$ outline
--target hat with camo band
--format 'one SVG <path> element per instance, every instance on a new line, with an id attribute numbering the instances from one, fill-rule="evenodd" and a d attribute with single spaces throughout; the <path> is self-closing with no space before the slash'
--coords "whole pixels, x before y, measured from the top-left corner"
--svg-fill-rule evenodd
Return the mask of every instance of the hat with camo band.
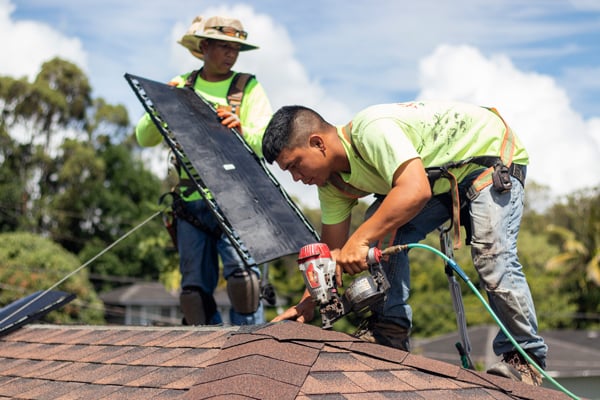
<path id="1" fill-rule="evenodd" d="M 188 30 L 178 42 L 180 44 L 188 49 L 196 58 L 203 59 L 202 51 L 200 44 L 203 39 L 210 39 L 226 41 L 238 43 L 241 45 L 240 51 L 245 51 L 257 49 L 260 47 L 251 44 L 246 41 L 248 35 L 241 23 L 238 19 L 231 18 L 220 16 L 215 16 L 205 19 L 200 16 L 196 16 Z"/>

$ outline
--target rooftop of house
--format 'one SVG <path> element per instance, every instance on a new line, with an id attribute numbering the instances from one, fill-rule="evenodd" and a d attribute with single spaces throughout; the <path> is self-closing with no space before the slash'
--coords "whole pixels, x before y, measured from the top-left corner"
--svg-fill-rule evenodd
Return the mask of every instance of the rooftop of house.
<path id="1" fill-rule="evenodd" d="M 550 330 L 540 332 L 549 348 L 546 371 L 552 378 L 577 377 L 600 377 L 600 347 L 598 347 L 598 338 L 600 334 L 599 330 Z M 453 364 L 460 364 L 460 356 L 453 345 L 461 340 L 457 332 L 450 333 L 424 339 L 413 339 L 411 351 L 416 354 Z M 494 353 L 491 344 L 494 337 L 498 332 L 498 327 L 494 325 L 481 325 L 468 328 L 468 336 L 470 340 L 471 348 L 470 357 L 474 363 L 488 367 L 499 360 Z"/>
<path id="2" fill-rule="evenodd" d="M 100 295 L 101 300 L 106 304 L 133 305 L 150 305 L 173 306 L 179 306 L 179 302 L 178 293 L 172 293 L 166 290 L 163 284 L 159 282 L 139 282 L 134 284 L 123 286 L 111 291 L 104 293 Z"/>
<path id="3" fill-rule="evenodd" d="M 242 327 L 157 327 L 28 325 L 0 338 L 0 398 L 55 399 L 103 398 L 152 399 L 219 399 L 367 399 L 401 398 L 420 399 L 459 398 L 496 399 L 567 399 L 567 395 L 559 391 L 541 387 L 535 387 L 395 349 L 361 341 L 347 334 L 289 321 Z"/>

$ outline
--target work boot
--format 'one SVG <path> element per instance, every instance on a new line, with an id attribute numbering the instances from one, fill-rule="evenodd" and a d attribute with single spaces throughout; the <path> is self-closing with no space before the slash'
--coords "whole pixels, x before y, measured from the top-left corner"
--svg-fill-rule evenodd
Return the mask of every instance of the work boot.
<path id="1" fill-rule="evenodd" d="M 503 360 L 495 364 L 486 371 L 487 373 L 507 378 L 529 384 L 535 386 L 540 386 L 542 383 L 542 376 L 538 370 L 535 367 L 528 363 L 522 355 L 516 351 L 513 351 L 503 354 Z M 535 357 L 532 357 L 536 362 Z"/>
<path id="2" fill-rule="evenodd" d="M 362 321 L 353 336 L 367 342 L 374 343 L 399 349 L 405 351 L 410 351 L 410 339 L 409 341 L 410 330 L 395 323 L 379 321 L 376 317 L 372 316 Z"/>

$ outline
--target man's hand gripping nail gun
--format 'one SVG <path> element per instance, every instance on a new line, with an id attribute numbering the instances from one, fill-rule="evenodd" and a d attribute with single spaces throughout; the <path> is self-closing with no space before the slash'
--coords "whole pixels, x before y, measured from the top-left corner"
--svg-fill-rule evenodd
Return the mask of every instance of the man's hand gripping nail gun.
<path id="1" fill-rule="evenodd" d="M 305 246 L 300 250 L 298 260 L 299 268 L 302 273 L 307 288 L 312 298 L 319 307 L 322 320 L 322 329 L 329 329 L 335 321 L 352 311 L 358 312 L 385 299 L 386 293 L 390 286 L 389 282 L 380 263 L 381 257 L 381 251 L 376 248 L 369 249 L 367 259 L 370 275 L 366 275 L 356 278 L 350 286 L 340 295 L 335 279 L 336 263 L 331 257 L 330 251 L 327 245 L 323 243 L 314 243 Z"/>

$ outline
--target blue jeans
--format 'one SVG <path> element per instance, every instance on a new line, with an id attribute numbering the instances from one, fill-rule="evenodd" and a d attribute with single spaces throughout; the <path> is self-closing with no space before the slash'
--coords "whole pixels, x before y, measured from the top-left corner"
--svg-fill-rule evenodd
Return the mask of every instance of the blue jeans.
<path id="1" fill-rule="evenodd" d="M 247 268 L 227 236 L 224 232 L 218 237 L 197 228 L 183 219 L 177 219 L 177 236 L 181 275 L 182 275 L 181 287 L 198 287 L 208 294 L 213 295 L 219 280 L 219 270 L 218 255 L 223 263 L 223 277 L 226 279 L 237 270 Z M 194 215 L 206 226 L 211 230 L 217 229 L 218 223 L 205 200 L 198 200 L 184 203 L 186 210 Z M 264 314 L 262 302 L 259 300 L 259 306 L 256 312 L 249 314 L 240 314 L 230 307 L 230 321 L 234 325 L 264 324 Z M 222 324 L 222 318 L 218 310 L 208 324 Z M 260 269 L 254 264 L 250 269 L 260 278 Z"/>
<path id="2" fill-rule="evenodd" d="M 485 288 L 491 308 L 521 347 L 536 357 L 544 369 L 547 350 L 547 346 L 537 333 L 538 325 L 534 306 L 529 287 L 517 254 L 517 238 L 523 211 L 524 188 L 518 180 L 512 177 L 512 188 L 510 192 L 500 194 L 489 186 L 482 190 L 474 200 L 466 202 L 469 210 L 472 233 L 471 250 L 473 263 Z M 381 320 L 393 322 L 409 329 L 412 327 L 412 308 L 407 304 L 410 288 L 410 275 L 408 255 L 406 251 L 390 257 L 389 262 L 383 267 L 392 285 L 382 309 L 376 310 Z M 393 244 L 406 244 L 419 242 L 429 233 L 448 221 L 451 215 L 446 203 L 441 197 L 436 196 L 429 201 L 421 212 L 408 223 L 397 230 Z M 493 342 L 494 352 L 498 355 L 514 350 L 514 346 L 500 330 Z M 462 202 L 475 174 L 458 184 Z M 379 199 L 368 209 L 368 214 L 373 212 L 378 207 Z"/>

